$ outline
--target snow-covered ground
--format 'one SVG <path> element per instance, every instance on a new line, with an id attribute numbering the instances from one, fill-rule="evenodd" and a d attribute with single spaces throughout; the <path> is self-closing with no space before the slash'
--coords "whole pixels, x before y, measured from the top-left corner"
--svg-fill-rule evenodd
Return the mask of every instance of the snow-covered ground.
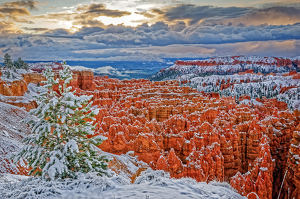
<path id="1" fill-rule="evenodd" d="M 30 70 L 21 69 L 17 69 L 13 70 L 5 69 L 2 68 L 1 72 L 1 76 L 0 79 L 8 83 L 18 80 L 22 80 L 23 78 L 23 76 L 22 75 L 26 73 L 31 72 Z"/>
<path id="2" fill-rule="evenodd" d="M 244 198 L 237 193 L 226 183 L 220 183 L 214 182 L 207 184 L 203 182 L 199 183 L 191 179 L 171 179 L 168 174 L 162 171 L 155 171 L 148 169 L 139 176 L 133 184 L 125 177 L 121 175 L 115 175 L 111 177 L 103 177 L 92 174 L 87 174 L 81 175 L 77 180 L 65 180 L 47 181 L 32 177 L 16 176 L 9 174 L 4 175 L 0 177 L 0 195 L 3 198 L 12 198 L 16 199 L 21 198 L 37 198 L 41 199 L 48 198 L 56 198 L 73 199 L 82 198 L 113 199 L 128 199 L 159 199 L 157 198 L 166 199 L 200 199 L 208 198 L 212 199 L 223 198 L 228 198 L 235 199 Z"/>
<path id="3" fill-rule="evenodd" d="M 30 132 L 30 131 L 24 119 L 29 117 L 29 115 L 24 109 L 1 102 L 0 103 L 0 174 L 7 172 L 7 169 L 11 168 L 11 165 L 6 161 L 9 157 L 11 153 L 19 149 L 22 145 L 22 140 L 26 134 Z"/>

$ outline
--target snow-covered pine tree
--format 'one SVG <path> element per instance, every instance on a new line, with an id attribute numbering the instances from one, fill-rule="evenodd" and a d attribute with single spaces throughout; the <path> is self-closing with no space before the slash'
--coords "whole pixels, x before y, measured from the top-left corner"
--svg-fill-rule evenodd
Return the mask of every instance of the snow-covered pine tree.
<path id="1" fill-rule="evenodd" d="M 91 138 L 86 137 L 89 135 L 93 135 L 95 126 L 93 124 L 94 117 L 97 113 L 99 109 L 93 109 L 91 100 L 92 96 L 83 95 L 79 96 L 75 95 L 75 91 L 71 91 L 71 87 L 67 86 L 72 78 L 72 73 L 69 68 L 65 66 L 59 73 L 59 78 L 55 79 L 55 75 L 51 69 L 44 70 L 44 75 L 47 79 L 44 83 L 44 90 L 36 99 L 38 107 L 30 112 L 38 119 L 30 121 L 32 129 L 32 133 L 29 137 L 25 139 L 25 146 L 14 158 L 15 162 L 25 160 L 29 165 L 31 175 L 39 175 L 46 179 L 67 178 L 76 178 L 78 172 L 86 173 L 87 172 L 97 172 L 99 175 L 105 173 L 107 159 L 102 155 L 98 155 L 96 146 L 102 142 L 103 137 L 99 136 L 95 136 Z M 53 88 L 58 85 L 58 92 Z"/>
<path id="2" fill-rule="evenodd" d="M 3 61 L 5 67 L 9 69 L 13 68 L 13 62 L 10 55 L 6 53 L 4 56 Z"/>

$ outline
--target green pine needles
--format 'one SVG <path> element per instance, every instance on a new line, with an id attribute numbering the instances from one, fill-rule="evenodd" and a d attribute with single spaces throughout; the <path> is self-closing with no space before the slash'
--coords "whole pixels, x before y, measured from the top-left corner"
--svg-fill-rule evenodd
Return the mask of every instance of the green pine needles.
<path id="1" fill-rule="evenodd" d="M 94 134 L 95 125 L 93 125 L 94 117 L 98 112 L 98 109 L 94 109 L 92 106 L 91 96 L 82 95 L 80 96 L 75 95 L 75 91 L 71 91 L 71 87 L 66 86 L 70 83 L 72 77 L 72 73 L 69 68 L 65 66 L 59 73 L 59 78 L 55 78 L 54 72 L 50 69 L 44 70 L 44 75 L 46 79 L 43 91 L 36 99 L 38 107 L 30 112 L 37 119 L 29 121 L 32 128 L 32 134 L 25 139 L 25 147 L 15 156 L 14 161 L 26 160 L 30 169 L 30 175 L 38 175 L 48 179 L 76 178 L 78 172 L 84 173 L 91 172 L 96 172 L 100 174 L 106 173 L 107 160 L 104 156 L 99 154 L 96 146 L 102 143 L 103 137 L 99 136 L 89 138 L 86 136 Z M 58 92 L 53 88 L 58 86 Z"/>

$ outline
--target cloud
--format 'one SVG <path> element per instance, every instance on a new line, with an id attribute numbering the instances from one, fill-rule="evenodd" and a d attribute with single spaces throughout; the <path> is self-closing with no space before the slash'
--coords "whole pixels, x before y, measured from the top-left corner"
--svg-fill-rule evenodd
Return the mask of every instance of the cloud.
<path id="1" fill-rule="evenodd" d="M 300 23 L 300 7 L 288 7 L 284 6 L 286 7 L 272 7 L 261 9 L 257 9 L 247 14 L 237 18 L 220 20 L 219 23 L 236 25 L 241 24 L 248 25 L 256 25 L 254 26 L 266 24 L 267 25 L 287 25 L 291 24 Z M 218 22 L 214 21 L 214 23 L 218 23 Z"/>
<path id="2" fill-rule="evenodd" d="M 6 37 L 0 37 L 0 51 L 5 52 L 9 52 L 28 59 L 70 59 L 100 59 L 104 60 L 143 59 L 151 60 L 163 57 L 200 56 L 205 56 L 247 54 L 272 54 L 273 51 L 276 55 L 281 54 L 288 56 L 294 56 L 300 50 L 299 43 L 300 35 L 298 34 L 300 29 L 300 24 L 273 26 L 228 26 L 224 25 L 206 26 L 195 24 L 188 26 L 180 22 L 175 26 L 160 22 L 150 26 L 145 24 L 136 28 L 125 27 L 121 25 L 115 26 L 110 26 L 105 28 L 93 27 L 82 28 L 79 32 L 71 33 L 64 29 L 51 30 L 39 35 L 22 35 Z"/>
<path id="3" fill-rule="evenodd" d="M 300 29 L 299 16 L 299 8 L 288 7 L 248 8 L 201 6 L 180 4 L 176 6 L 148 11 L 153 16 L 151 25 L 145 23 L 137 27 L 127 27 L 123 25 L 105 25 L 99 20 L 99 16 L 122 17 L 132 14 L 126 11 L 109 9 L 102 4 L 93 3 L 88 5 L 79 5 L 74 7 L 67 12 L 51 13 L 38 16 L 30 16 L 31 5 L 15 5 L 11 7 L 0 5 L 0 16 L 7 16 L 10 11 L 5 9 L 10 8 L 27 10 L 23 13 L 16 14 L 17 18 L 0 22 L 0 53 L 6 52 L 29 59 L 43 60 L 60 59 L 100 59 L 104 60 L 145 59 L 158 59 L 162 57 L 199 56 L 206 56 L 245 54 L 272 54 L 293 55 L 299 52 Z M 38 33 L 34 35 L 21 33 L 15 22 L 28 19 L 33 19 L 38 23 L 42 21 L 47 22 L 47 26 L 27 26 L 21 30 Z M 62 28 L 51 29 L 52 24 L 60 23 Z M 78 28 L 77 32 L 72 31 L 72 27 Z M 280 49 L 280 45 L 285 46 Z"/>
<path id="4" fill-rule="evenodd" d="M 105 5 L 104 4 L 100 4 L 94 3 L 92 4 L 79 6 L 77 9 L 80 13 L 89 15 L 98 16 L 118 17 L 121 17 L 126 15 L 130 15 L 131 13 L 126 11 L 116 10 L 107 9 Z"/>
<path id="5" fill-rule="evenodd" d="M 81 5 L 76 8 L 76 12 L 74 14 L 73 12 L 74 20 L 73 24 L 76 25 L 80 25 L 86 27 L 105 27 L 105 26 L 100 20 L 96 19 L 101 16 L 116 18 L 128 15 L 132 14 L 131 13 L 126 11 L 107 9 L 104 4 L 100 4 L 94 3 L 93 4 Z"/>
<path id="6" fill-rule="evenodd" d="M 25 15 L 30 15 L 30 12 L 25 8 L 21 8 L 5 7 L 0 7 L 0 13 L 7 15 L 12 15 L 16 16 L 16 15 L 20 16 Z"/>
<path id="7" fill-rule="evenodd" d="M 255 41 L 282 40 L 300 39 L 299 31 L 300 27 L 300 24 L 281 26 L 228 26 L 224 25 L 206 26 L 196 24 L 185 27 L 184 24 L 178 24 L 182 26 L 180 27 L 169 26 L 161 21 L 151 26 L 144 25 L 135 29 L 122 26 L 113 26 L 91 34 L 84 35 L 84 39 L 88 42 L 95 42 L 104 43 L 108 46 L 131 46 L 146 45 L 161 46 L 175 44 L 216 44 L 240 42 Z"/>
<path id="8" fill-rule="evenodd" d="M 30 11 L 29 13 L 28 9 L 37 9 L 36 4 L 37 6 L 37 1 L 33 1 L 29 0 L 25 1 L 24 0 L 22 1 L 17 1 L 9 2 L 1 4 L 0 5 L 0 15 L 2 12 L 2 15 L 8 16 L 12 17 L 17 15 L 19 16 L 30 15 Z M 14 16 L 11 16 L 12 15 Z"/>
<path id="9" fill-rule="evenodd" d="M 0 21 L 0 35 L 5 35 L 12 34 L 21 33 L 20 29 L 19 31 L 18 29 L 14 24 L 10 22 Z"/>
<path id="10" fill-rule="evenodd" d="M 165 10 L 154 9 L 153 8 L 152 13 L 160 14 L 165 19 L 169 21 L 180 20 L 189 20 L 191 24 L 197 23 L 201 20 L 211 18 L 233 18 L 241 16 L 247 13 L 252 10 L 250 8 L 234 7 L 225 7 L 203 6 L 198 6 L 190 4 L 183 4 L 174 7 L 163 9 Z"/>
<path id="11" fill-rule="evenodd" d="M 18 33 L 22 32 L 15 24 L 15 22 L 27 24 L 32 24 L 33 22 L 27 18 L 31 15 L 28 9 L 36 9 L 37 2 L 35 1 L 28 0 L 26 1 L 16 1 L 4 3 L 0 4 L 0 18 L 2 18 L 0 33 L 3 34 L 7 34 Z"/>
<path id="12" fill-rule="evenodd" d="M 67 8 L 63 12 L 49 13 L 32 17 L 35 19 L 45 23 L 46 22 L 52 25 L 52 27 L 57 27 L 57 24 L 67 23 L 68 27 L 61 26 L 61 28 L 66 28 L 78 30 L 79 28 L 86 27 L 99 27 L 104 28 L 106 27 L 99 18 L 105 16 L 105 17 L 118 18 L 132 14 L 130 12 L 119 10 L 108 9 L 104 4 L 93 3 L 91 4 L 80 4 L 72 8 Z"/>
<path id="13" fill-rule="evenodd" d="M 280 4 L 267 4 L 270 6 L 261 8 L 247 7 L 226 7 L 204 6 L 200 6 L 189 4 L 183 4 L 172 7 L 167 7 L 160 9 L 153 9 L 149 11 L 143 11 L 139 13 L 153 20 L 163 20 L 169 23 L 180 20 L 183 21 L 187 21 L 191 24 L 199 23 L 200 22 L 207 25 L 223 24 L 237 25 L 241 24 L 250 26 L 251 25 L 255 25 L 255 26 L 264 24 L 269 25 L 286 25 L 291 24 L 300 23 L 300 3 L 288 4 L 286 5 L 282 3 Z"/>
<path id="14" fill-rule="evenodd" d="M 26 27 L 23 29 L 36 32 L 41 33 L 45 33 L 43 32 L 51 31 L 47 28 L 32 28 Z"/>
<path id="15" fill-rule="evenodd" d="M 49 13 L 37 16 L 34 16 L 34 18 L 39 19 L 48 20 L 46 19 L 51 19 L 66 20 L 73 20 L 74 14 L 75 13 L 68 13 L 65 12 L 61 13 Z"/>
<path id="16" fill-rule="evenodd" d="M 3 6 L 8 7 L 22 7 L 32 9 L 37 9 L 37 7 L 38 1 L 26 0 L 22 0 L 20 1 L 16 1 L 4 3 Z"/>

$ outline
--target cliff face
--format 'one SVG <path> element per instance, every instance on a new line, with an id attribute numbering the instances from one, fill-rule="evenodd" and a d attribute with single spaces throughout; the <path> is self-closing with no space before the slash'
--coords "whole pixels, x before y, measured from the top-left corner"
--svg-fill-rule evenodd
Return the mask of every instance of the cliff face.
<path id="1" fill-rule="evenodd" d="M 29 102 L 24 100 L 23 99 L 24 94 L 26 93 L 28 88 L 27 89 L 28 83 L 32 82 L 31 81 L 31 75 L 27 73 L 25 78 L 21 80 L 16 80 L 12 82 L 8 82 L 1 80 L 1 71 L 0 74 L 0 95 L 6 96 L 4 97 L 0 97 L 0 102 L 4 102 L 7 103 L 20 107 L 25 107 L 27 111 L 35 107 L 35 103 L 33 101 Z M 42 75 L 38 74 L 36 75 L 40 76 Z"/>
<path id="2" fill-rule="evenodd" d="M 27 84 L 32 83 L 37 84 L 41 84 L 42 81 L 45 81 L 45 79 L 42 75 L 41 73 L 25 73 L 27 74 L 23 74 L 23 77 L 25 81 Z"/>
<path id="3" fill-rule="evenodd" d="M 92 71 L 73 71 L 77 78 L 74 78 L 76 82 L 76 83 L 74 82 L 75 86 L 77 83 L 77 85 L 80 89 L 87 90 L 94 90 L 95 88 L 94 79 L 94 75 Z"/>
<path id="4" fill-rule="evenodd" d="M 24 94 L 27 90 L 27 83 L 23 80 L 17 80 L 10 83 L 6 83 L 6 82 L 0 80 L 0 94 L 7 96 L 23 96 Z"/>

